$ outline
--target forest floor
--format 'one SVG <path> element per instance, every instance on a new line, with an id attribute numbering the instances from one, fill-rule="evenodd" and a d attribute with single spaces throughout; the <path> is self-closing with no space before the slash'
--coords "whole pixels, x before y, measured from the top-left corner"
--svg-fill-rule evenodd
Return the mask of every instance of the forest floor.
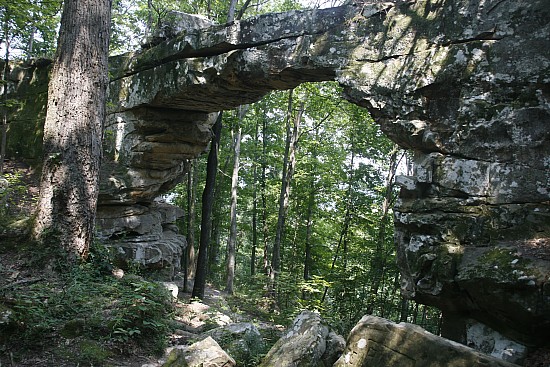
<path id="1" fill-rule="evenodd" d="M 7 250 L 0 245 L 0 366 L 20 367 L 53 366 L 59 367 L 80 366 L 149 367 L 161 366 L 166 355 L 155 354 L 154 339 L 150 340 L 151 345 L 144 345 L 133 341 L 112 343 L 113 336 L 99 333 L 94 341 L 92 322 L 88 323 L 86 314 L 78 313 L 78 317 L 61 315 L 55 316 L 55 309 L 69 306 L 63 300 L 55 299 L 50 292 L 38 295 L 36 291 L 46 288 L 54 293 L 64 293 L 68 287 L 65 280 L 49 267 L 37 267 L 35 263 L 26 258 L 26 250 L 22 253 L 16 249 Z M 272 329 L 271 345 L 278 338 L 283 328 L 266 321 L 258 319 L 256 315 L 247 314 L 238 307 L 239 302 L 247 302 L 208 286 L 207 286 L 204 299 L 200 301 L 191 299 L 191 293 L 179 291 L 178 297 L 172 299 L 168 321 L 167 343 L 163 345 L 163 349 L 174 345 L 186 345 L 202 339 L 201 334 L 213 328 L 239 322 L 253 322 L 260 330 Z M 2 322 L 9 321 L 9 317 L 4 312 L 11 307 L 17 309 L 25 298 L 15 294 L 28 294 L 28 300 L 38 304 L 28 304 L 29 312 L 13 321 L 16 325 L 2 329 Z M 76 328 L 89 329 L 72 331 L 67 327 L 72 324 L 73 320 L 84 320 L 83 324 L 77 324 Z M 67 303 L 75 297 L 75 307 L 81 304 L 80 300 L 67 290 Z M 47 311 L 40 307 L 48 303 L 51 310 Z M 104 306 L 103 315 L 109 312 L 109 308 Z M 37 313 L 43 320 L 38 320 L 32 313 Z M 27 325 L 31 323 L 39 323 L 44 325 Z M 109 322 L 107 317 L 104 324 Z M 113 299 L 108 302 L 117 302 Z"/>
<path id="2" fill-rule="evenodd" d="M 201 339 L 200 334 L 212 328 L 238 322 L 252 322 L 259 328 L 272 330 L 271 345 L 283 329 L 262 318 L 255 305 L 248 305 L 246 299 L 228 295 L 207 285 L 203 301 L 193 300 L 189 292 L 182 292 L 180 281 L 178 296 L 165 304 L 160 297 L 145 298 L 137 287 L 155 295 L 154 286 L 146 278 L 133 274 L 126 274 L 120 279 L 110 274 L 98 276 L 91 268 L 68 269 L 59 266 L 48 248 L 38 248 L 29 240 L 27 220 L 32 214 L 38 194 L 39 176 L 31 167 L 21 162 L 7 161 L 5 165 L 5 177 L 11 182 L 9 195 L 0 196 L 0 367 L 80 366 L 147 367 L 161 366 L 163 353 L 167 347 L 191 343 Z M 152 323 L 152 334 L 158 327 L 159 335 L 145 335 L 140 339 L 139 329 L 124 323 L 128 318 L 135 324 L 143 321 Z M 142 321 L 123 308 L 134 308 L 136 301 L 146 299 L 143 305 L 137 307 L 138 312 L 144 312 Z M 112 326 L 113 321 L 123 326 L 117 328 Z"/>

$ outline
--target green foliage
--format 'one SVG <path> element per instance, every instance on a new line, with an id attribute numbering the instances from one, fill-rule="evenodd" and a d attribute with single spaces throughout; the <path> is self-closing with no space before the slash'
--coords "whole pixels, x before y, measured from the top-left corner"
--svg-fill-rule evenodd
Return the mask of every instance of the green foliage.
<path id="1" fill-rule="evenodd" d="M 6 173 L 2 176 L 0 176 L 0 228 L 8 226 L 21 219 L 16 208 L 19 204 L 19 198 L 26 192 L 27 188 L 22 178 L 21 173 L 18 172 L 14 173 Z"/>
<path id="2" fill-rule="evenodd" d="M 14 323 L 9 327 L 0 324 L 1 333 L 9 333 L 9 348 L 17 353 L 26 353 L 30 350 L 48 347 L 49 336 L 58 333 L 66 339 L 65 346 L 57 351 L 61 357 L 72 355 L 68 360 L 76 363 L 74 350 L 79 351 L 79 363 L 94 361 L 99 362 L 113 352 L 131 353 L 136 348 L 154 353 L 162 353 L 166 344 L 166 335 L 169 330 L 169 321 L 172 310 L 171 297 L 167 290 L 161 285 L 133 275 L 127 275 L 120 280 L 107 273 L 108 254 L 100 244 L 95 244 L 89 262 L 77 265 L 65 266 L 62 273 L 52 273 L 50 277 L 40 279 L 25 288 L 25 292 L 19 292 L 17 285 L 3 289 L 0 299 L 11 299 Z M 33 252 L 48 251 L 33 246 Z M 96 355 L 91 360 L 85 356 Z"/>
<path id="3" fill-rule="evenodd" d="M 9 1 L 2 1 L 2 6 L 0 6 L 0 21 L 2 25 L 2 39 L 4 43 L 8 40 L 10 48 L 7 50 L 11 56 L 16 58 L 31 57 L 52 57 L 55 51 L 57 35 L 57 28 L 60 18 L 61 0 L 13 0 Z"/>

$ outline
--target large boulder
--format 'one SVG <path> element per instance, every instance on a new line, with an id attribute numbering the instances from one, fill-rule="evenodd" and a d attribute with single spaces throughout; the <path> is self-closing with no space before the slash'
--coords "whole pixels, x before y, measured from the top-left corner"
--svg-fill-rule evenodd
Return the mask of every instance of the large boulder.
<path id="1" fill-rule="evenodd" d="M 162 367 L 229 367 L 236 366 L 235 360 L 224 351 L 213 338 L 208 337 L 189 346 L 176 346 L 170 351 L 166 361 L 162 365 Z"/>
<path id="2" fill-rule="evenodd" d="M 302 367 L 311 366 L 326 367 L 331 366 L 339 352 L 338 347 L 343 347 L 334 333 L 330 333 L 328 327 L 317 313 L 305 310 L 300 313 L 286 332 L 275 344 L 270 350 L 260 365 L 262 367 L 269 367 L 273 366 L 282 367 Z M 330 347 L 327 350 L 327 340 Z"/>
<path id="3" fill-rule="evenodd" d="M 176 271 L 180 269 L 180 261 L 183 251 L 187 245 L 185 236 L 179 234 L 175 223 L 177 219 L 183 216 L 183 211 L 175 206 L 160 202 L 154 202 L 148 205 L 111 205 L 98 207 L 96 223 L 98 232 L 98 237 L 114 250 L 115 256 L 120 266 L 124 267 L 130 263 L 138 264 L 151 269 L 161 269 L 169 279 Z"/>
<path id="4" fill-rule="evenodd" d="M 233 323 L 210 330 L 203 334 L 211 337 L 218 342 L 219 345 L 240 364 L 247 364 L 264 351 L 265 347 L 265 343 L 261 334 L 257 327 L 253 324 L 248 322 L 241 322 L 237 323 Z"/>
<path id="5" fill-rule="evenodd" d="M 347 340 L 347 347 L 333 367 L 381 367 L 386 366 L 413 367 L 431 367 L 435 366 L 456 367 L 512 367 L 516 365 L 482 353 L 463 345 L 434 335 L 416 325 L 405 323 L 396 324 L 383 318 L 367 315 L 362 318 L 352 330 Z"/>

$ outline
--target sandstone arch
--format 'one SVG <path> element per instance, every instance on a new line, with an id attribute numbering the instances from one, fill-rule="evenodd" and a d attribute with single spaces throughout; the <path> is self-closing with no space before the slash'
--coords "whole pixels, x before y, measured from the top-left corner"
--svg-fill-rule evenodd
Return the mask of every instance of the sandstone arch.
<path id="1" fill-rule="evenodd" d="M 390 139 L 415 152 L 414 176 L 398 178 L 402 189 L 396 212 L 396 236 L 404 295 L 443 309 L 451 322 L 446 335 L 465 341 L 465 319 L 475 319 L 522 343 L 533 344 L 549 339 L 550 313 L 550 95 L 550 4 L 544 0 L 526 2 L 477 0 L 415 0 L 407 1 L 358 3 L 332 9 L 271 14 L 227 25 L 198 24 L 193 28 L 173 27 L 177 35 L 145 51 L 112 58 L 105 148 L 98 224 L 105 237 L 124 238 L 127 243 L 141 243 L 131 251 L 156 251 L 158 260 L 177 263 L 182 241 L 169 224 L 178 214 L 174 208 L 152 202 L 159 193 L 172 187 L 186 170 L 186 160 L 194 157 L 206 147 L 216 112 L 257 100 L 270 90 L 291 88 L 305 81 L 337 80 L 345 89 L 345 98 L 368 109 Z"/>

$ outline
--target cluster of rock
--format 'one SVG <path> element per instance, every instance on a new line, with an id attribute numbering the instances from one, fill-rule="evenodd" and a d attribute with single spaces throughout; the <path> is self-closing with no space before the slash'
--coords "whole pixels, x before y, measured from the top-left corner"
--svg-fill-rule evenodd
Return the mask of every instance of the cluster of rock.
<path id="1" fill-rule="evenodd" d="M 368 315 L 362 318 L 352 330 L 347 340 L 332 331 L 316 312 L 302 311 L 283 335 L 262 359 L 258 366 L 263 367 L 333 367 L 406 366 L 492 367 L 512 367 L 517 365 L 480 352 L 461 344 L 433 335 L 416 325 L 404 323 L 396 324 L 385 319 Z M 166 356 L 157 363 L 146 364 L 142 367 L 228 367 L 246 364 L 249 354 L 243 354 L 243 350 L 249 353 L 251 348 L 264 347 L 261 333 L 252 323 L 232 323 L 214 329 L 195 337 L 199 340 L 191 344 L 176 345 L 167 349 Z"/>
<path id="2" fill-rule="evenodd" d="M 345 89 L 345 98 L 368 109 L 390 139 L 413 152 L 413 175 L 397 178 L 402 189 L 395 211 L 396 240 L 404 296 L 438 307 L 444 311 L 443 335 L 460 342 L 480 346 L 491 332 L 494 346 L 503 338 L 533 347 L 550 338 L 550 112 L 550 4 L 545 0 L 533 0 L 528 2 L 467 0 L 449 1 L 409 1 L 356 3 L 337 8 L 264 15 L 226 25 L 174 26 L 180 33 L 147 50 L 111 58 L 109 95 L 98 221 L 103 237 L 111 239 L 120 252 L 141 259 L 141 253 L 150 253 L 156 265 L 176 261 L 184 239 L 172 231 L 174 215 L 162 215 L 167 210 L 153 201 L 180 181 L 186 169 L 186 161 L 195 157 L 206 148 L 217 111 L 256 101 L 271 90 L 291 88 L 305 81 L 337 80 Z M 47 63 L 26 64 L 11 72 L 10 92 L 26 106 L 12 114 L 9 133 L 23 138 L 9 138 L 11 152 L 34 153 L 40 144 L 36 134 L 25 134 L 31 124 L 37 132 L 44 115 Z M 31 149 L 19 147 L 26 140 Z"/>

